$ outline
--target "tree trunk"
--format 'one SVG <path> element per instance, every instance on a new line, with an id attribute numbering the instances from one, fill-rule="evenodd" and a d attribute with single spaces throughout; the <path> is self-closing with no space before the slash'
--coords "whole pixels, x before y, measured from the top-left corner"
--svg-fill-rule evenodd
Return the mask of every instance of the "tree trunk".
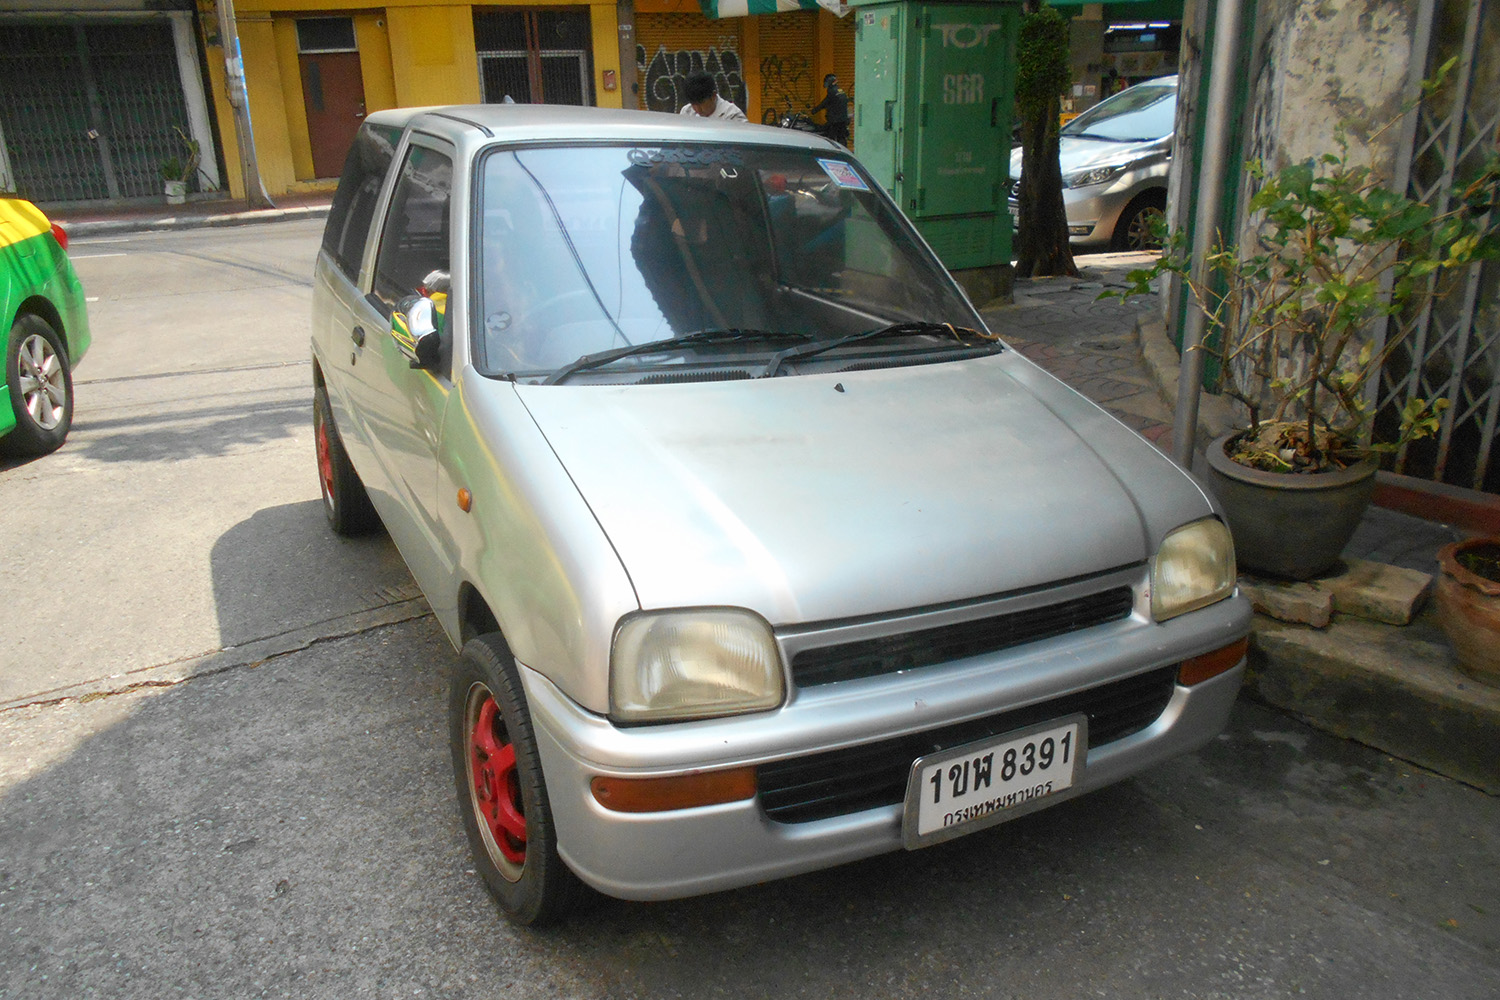
<path id="1" fill-rule="evenodd" d="M 1021 176 L 1017 193 L 1019 210 L 1016 273 L 1017 277 L 1074 276 L 1078 274 L 1070 249 L 1059 162 L 1059 130 L 1060 100 L 1055 96 L 1047 101 L 1040 115 L 1023 114 L 1021 122 L 1022 156 Z"/>

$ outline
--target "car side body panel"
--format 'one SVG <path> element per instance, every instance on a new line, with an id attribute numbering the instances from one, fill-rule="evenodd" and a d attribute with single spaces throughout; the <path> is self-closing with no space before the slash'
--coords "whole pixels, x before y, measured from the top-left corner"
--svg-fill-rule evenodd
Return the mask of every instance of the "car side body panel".
<path id="1" fill-rule="evenodd" d="M 33 312 L 57 326 L 66 346 L 70 368 L 76 368 L 92 342 L 83 287 L 67 255 L 52 234 L 51 225 L 44 213 L 23 199 L 0 197 L 0 317 L 6 337 L 17 316 Z M 0 407 L 0 435 L 7 433 L 15 426 L 15 417 L 8 404 Z"/>

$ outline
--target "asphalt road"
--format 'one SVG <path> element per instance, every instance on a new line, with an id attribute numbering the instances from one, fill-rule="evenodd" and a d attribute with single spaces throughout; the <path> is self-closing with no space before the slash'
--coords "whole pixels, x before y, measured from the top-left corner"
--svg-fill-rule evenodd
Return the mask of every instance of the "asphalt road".
<path id="1" fill-rule="evenodd" d="M 56 456 L 0 470 L 0 553 L 9 571 L 0 661 L 0 997 L 815 997 L 1225 997 L 1496 998 L 1500 987 L 1500 801 L 1243 702 L 1223 738 L 1144 776 L 949 844 L 711 897 L 647 905 L 599 899 L 572 924 L 538 933 L 508 927 L 471 870 L 456 810 L 443 713 L 454 656 L 385 538 L 340 542 L 325 531 L 313 472 L 306 339 L 316 223 L 75 242 L 73 254 L 91 296 L 96 346 L 79 371 L 75 434 Z"/>

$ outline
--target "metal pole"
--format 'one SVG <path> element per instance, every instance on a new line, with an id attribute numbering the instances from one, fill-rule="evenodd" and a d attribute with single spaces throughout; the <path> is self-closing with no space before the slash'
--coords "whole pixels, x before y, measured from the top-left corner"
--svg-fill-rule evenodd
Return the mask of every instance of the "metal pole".
<path id="1" fill-rule="evenodd" d="M 1194 283 L 1203 288 L 1205 259 L 1214 245 L 1222 205 L 1229 130 L 1226 109 L 1232 107 L 1232 89 L 1237 72 L 1242 7 L 1241 0 L 1220 0 L 1217 8 L 1203 151 L 1196 187 L 1198 195 L 1191 263 Z M 1199 406 L 1204 363 L 1201 347 L 1205 326 L 1204 308 L 1193 303 L 1190 296 L 1183 329 L 1181 366 L 1173 429 L 1173 458 L 1180 466 L 1190 469 L 1195 448 Z"/>
<path id="2" fill-rule="evenodd" d="M 241 54 L 233 8 L 233 0 L 219 0 L 216 4 L 221 42 L 225 63 L 227 96 L 234 113 L 237 143 L 247 206 L 253 208 L 259 202 L 269 207 L 275 207 L 265 190 L 259 175 Z"/>

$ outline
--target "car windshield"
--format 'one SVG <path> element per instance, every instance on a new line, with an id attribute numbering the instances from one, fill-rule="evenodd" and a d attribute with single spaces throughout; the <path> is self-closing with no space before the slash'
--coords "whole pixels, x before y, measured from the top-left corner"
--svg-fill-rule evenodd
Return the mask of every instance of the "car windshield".
<path id="1" fill-rule="evenodd" d="M 604 378 L 602 360 L 615 372 L 647 367 L 769 358 L 793 344 L 833 339 L 901 323 L 940 324 L 983 330 L 982 323 L 930 253 L 916 240 L 867 175 L 847 159 L 830 152 L 772 147 L 667 144 L 642 147 L 605 145 L 496 150 L 480 167 L 477 362 L 485 373 L 541 381 L 565 368 Z M 678 351 L 626 351 L 621 349 L 684 338 Z M 914 332 L 908 338 L 951 346 L 956 337 Z M 864 341 L 867 350 L 900 350 L 883 337 Z M 618 356 L 577 365 L 580 358 L 618 351 Z"/>
<path id="2" fill-rule="evenodd" d="M 1174 126 L 1177 87 L 1175 83 L 1148 83 L 1132 87 L 1108 99 L 1074 119 L 1060 130 L 1063 136 L 1121 141 L 1147 141 L 1162 138 L 1172 133 Z"/>

